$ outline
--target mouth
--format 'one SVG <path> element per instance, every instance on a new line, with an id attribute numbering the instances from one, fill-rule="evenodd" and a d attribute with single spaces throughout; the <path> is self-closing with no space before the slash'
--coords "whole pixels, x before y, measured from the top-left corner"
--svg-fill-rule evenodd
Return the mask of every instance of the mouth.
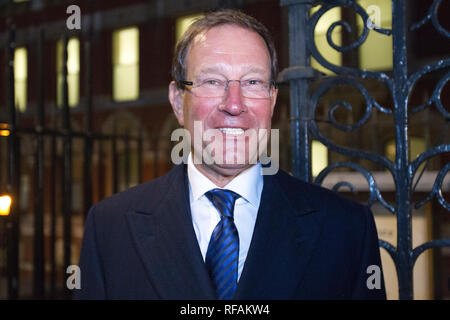
<path id="1" fill-rule="evenodd" d="M 245 130 L 241 128 L 233 128 L 226 127 L 222 128 L 216 128 L 220 131 L 226 134 L 233 135 L 240 135 L 244 134 Z"/>

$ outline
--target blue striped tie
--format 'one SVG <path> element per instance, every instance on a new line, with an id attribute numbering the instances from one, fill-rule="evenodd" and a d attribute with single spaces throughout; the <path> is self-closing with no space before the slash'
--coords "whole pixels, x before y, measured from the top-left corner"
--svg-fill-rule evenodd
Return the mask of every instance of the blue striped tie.
<path id="1" fill-rule="evenodd" d="M 238 232 L 234 223 L 233 214 L 235 201 L 241 196 L 232 191 L 220 189 L 213 189 L 205 194 L 221 214 L 221 219 L 213 231 L 207 252 L 205 261 L 210 276 L 214 283 L 218 299 L 231 299 L 237 287 L 239 252 L 239 239 Z"/>

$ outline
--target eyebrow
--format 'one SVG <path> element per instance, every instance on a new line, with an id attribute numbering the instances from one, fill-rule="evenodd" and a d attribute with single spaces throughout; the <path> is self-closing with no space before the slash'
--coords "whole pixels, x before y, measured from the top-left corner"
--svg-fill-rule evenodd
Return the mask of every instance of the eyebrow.
<path id="1" fill-rule="evenodd" d="M 220 66 L 214 66 L 212 67 L 207 67 L 203 69 L 200 70 L 199 74 L 208 73 L 222 73 L 223 68 Z M 263 74 L 267 72 L 268 71 L 264 69 L 259 67 L 251 66 L 247 71 L 246 69 L 246 73 L 254 73 Z"/>

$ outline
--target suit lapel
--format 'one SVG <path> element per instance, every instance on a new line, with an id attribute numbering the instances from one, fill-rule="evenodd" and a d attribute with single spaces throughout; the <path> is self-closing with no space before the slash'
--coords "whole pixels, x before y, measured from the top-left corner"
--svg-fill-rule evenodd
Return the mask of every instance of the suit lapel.
<path id="1" fill-rule="evenodd" d="M 277 182 L 276 176 L 265 176 L 261 202 L 250 248 L 234 298 L 239 299 L 265 299 L 282 298 L 287 299 L 291 298 L 295 290 L 299 285 L 306 269 L 311 256 L 315 247 L 315 243 L 320 232 L 320 223 L 323 217 L 323 212 L 317 211 L 313 204 L 304 196 L 300 198 L 296 196 L 296 206 L 292 205 L 290 200 Z"/>
<path id="2" fill-rule="evenodd" d="M 149 205 L 152 195 L 148 194 L 146 201 L 135 209 L 130 210 L 127 214 L 127 219 L 139 254 L 144 264 L 151 282 L 161 299 L 215 299 L 215 294 L 204 263 L 192 225 L 188 195 L 187 179 L 185 175 L 185 165 L 175 167 L 164 179 L 168 180 L 161 184 L 163 190 L 159 206 Z"/>

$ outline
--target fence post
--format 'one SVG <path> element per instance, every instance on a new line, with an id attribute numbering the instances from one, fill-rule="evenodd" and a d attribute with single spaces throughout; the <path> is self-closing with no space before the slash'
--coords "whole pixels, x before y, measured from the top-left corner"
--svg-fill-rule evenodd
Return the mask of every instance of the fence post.
<path id="1" fill-rule="evenodd" d="M 124 176 L 125 180 L 125 188 L 129 188 L 130 184 L 130 148 L 129 133 L 128 128 L 125 132 L 124 141 L 124 160 L 125 172 Z"/>
<path id="2" fill-rule="evenodd" d="M 64 31 L 63 40 L 63 105 L 62 109 L 63 135 L 63 194 L 62 198 L 63 206 L 63 227 L 64 249 L 64 255 L 63 274 L 65 279 L 66 273 L 66 269 L 71 263 L 71 253 L 72 225 L 71 221 L 72 199 L 72 136 L 70 120 L 70 114 L 68 98 L 67 65 L 68 53 L 67 49 L 68 41 L 68 36 Z M 70 291 L 65 287 L 63 290 L 65 298 L 70 298 Z"/>
<path id="3" fill-rule="evenodd" d="M 52 134 L 51 139 L 50 153 L 51 161 L 51 167 L 54 170 L 50 170 L 50 174 L 51 188 L 49 188 L 50 195 L 51 207 L 50 242 L 50 261 L 51 265 L 50 272 L 50 295 L 53 300 L 56 296 L 56 236 L 56 198 L 55 194 L 57 187 L 57 179 L 56 168 L 58 168 L 57 163 L 56 147 L 57 142 L 56 138 L 56 134 Z"/>
<path id="4" fill-rule="evenodd" d="M 9 120 L 8 127 L 10 131 L 8 138 L 8 171 L 8 191 L 11 195 L 12 201 L 10 212 L 6 222 L 7 234 L 7 263 L 8 285 L 8 299 L 17 299 L 19 294 L 19 225 L 20 221 L 19 200 L 19 174 L 20 170 L 19 155 L 19 143 L 16 130 L 15 88 L 14 65 L 15 37 L 15 27 L 10 27 L 8 34 L 8 52 L 9 94 Z"/>
<path id="5" fill-rule="evenodd" d="M 117 143 L 117 139 L 118 141 L 117 134 L 117 120 L 118 119 L 114 118 L 113 131 L 111 143 L 112 168 L 112 174 L 113 188 L 112 193 L 114 194 L 118 192 L 118 174 Z"/>
<path id="6" fill-rule="evenodd" d="M 93 112 L 92 95 L 92 20 L 89 25 L 89 29 L 85 43 L 85 58 L 86 68 L 85 87 L 86 97 L 85 120 L 85 129 L 86 133 L 84 145 L 84 169 L 83 171 L 84 175 L 83 184 L 84 196 L 83 217 L 86 218 L 88 211 L 92 204 L 92 190 L 93 192 L 92 183 L 92 165 L 93 143 L 93 121 L 92 116 Z"/>
<path id="7" fill-rule="evenodd" d="M 138 165 L 137 163 L 138 169 L 138 184 L 142 183 L 143 181 L 142 173 L 143 169 L 142 167 L 143 161 L 142 163 L 143 153 L 143 138 L 142 127 L 139 128 L 138 144 L 137 149 L 138 147 Z"/>
<path id="8" fill-rule="evenodd" d="M 38 42 L 38 72 L 39 84 L 36 133 L 37 137 L 36 164 L 36 178 L 35 189 L 34 226 L 34 239 L 33 244 L 34 248 L 33 265 L 33 296 L 37 299 L 43 299 L 45 295 L 45 267 L 44 244 L 44 156 L 44 138 L 45 116 L 44 106 L 45 94 L 45 85 L 44 72 L 45 68 L 44 61 L 44 30 L 40 28 Z"/>
<path id="9" fill-rule="evenodd" d="M 290 66 L 281 72 L 279 78 L 280 81 L 288 81 L 290 85 L 290 110 L 292 154 L 292 174 L 296 177 L 307 182 L 311 182 L 311 141 L 309 133 L 309 123 L 313 116 L 311 107 L 308 96 L 308 79 L 315 77 L 315 71 L 310 66 L 310 62 L 309 53 L 307 47 L 307 22 L 312 1 L 310 0 L 281 0 L 281 6 L 285 6 L 288 8 L 289 24 L 289 60 Z"/>
<path id="10" fill-rule="evenodd" d="M 396 137 L 396 161 L 395 173 L 397 212 L 397 269 L 399 292 L 399 298 L 402 300 L 406 299 L 410 300 L 413 299 L 413 270 L 414 262 L 412 258 L 412 232 L 411 199 L 411 181 L 408 171 L 409 164 L 407 124 L 408 120 L 408 112 L 407 108 L 408 92 L 407 83 L 408 79 L 407 60 L 406 37 L 406 13 L 404 0 L 392 1 L 392 18 L 393 44 L 393 87 L 394 113 Z"/>

